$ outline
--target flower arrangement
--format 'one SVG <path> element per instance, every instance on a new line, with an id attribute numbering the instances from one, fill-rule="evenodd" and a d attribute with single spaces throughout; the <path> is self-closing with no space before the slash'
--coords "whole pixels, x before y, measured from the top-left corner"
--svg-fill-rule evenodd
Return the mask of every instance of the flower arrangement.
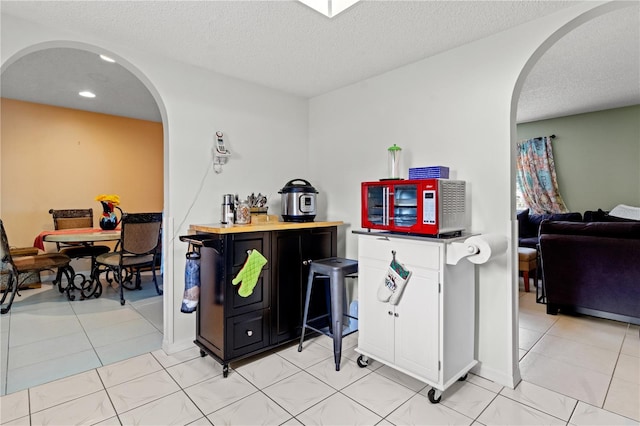
<path id="1" fill-rule="evenodd" d="M 95 199 L 96 201 L 103 202 L 111 203 L 112 205 L 116 206 L 120 204 L 120 198 L 118 195 L 114 194 L 99 194 Z"/>

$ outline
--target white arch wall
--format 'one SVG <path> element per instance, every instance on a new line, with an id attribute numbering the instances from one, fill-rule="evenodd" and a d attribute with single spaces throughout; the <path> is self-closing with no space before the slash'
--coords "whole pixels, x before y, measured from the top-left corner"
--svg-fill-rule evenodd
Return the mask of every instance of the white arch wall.
<path id="1" fill-rule="evenodd" d="M 352 225 L 343 235 L 347 257 L 357 257 L 357 240 L 349 231 L 360 228 L 360 187 L 354 183 L 386 177 L 387 147 L 394 142 L 402 147 L 402 168 L 435 165 L 450 166 L 453 178 L 468 181 L 471 232 L 504 234 L 511 241 L 509 254 L 477 268 L 477 357 L 480 362 L 475 371 L 484 377 L 508 386 L 514 386 L 520 379 L 518 367 L 517 282 L 517 225 L 514 201 L 514 160 L 511 140 L 515 138 L 515 112 L 522 81 L 537 58 L 553 42 L 585 19 L 605 12 L 595 9 L 604 3 L 586 2 L 544 18 L 315 98 L 310 101 L 310 154 L 313 179 L 322 183 L 322 190 L 332 195 L 327 216 L 345 218 Z M 342 173 L 336 174 L 324 167 L 330 163 Z M 605 5 L 605 9 L 619 6 Z M 586 15 L 572 23 L 575 18 Z"/>
<path id="2" fill-rule="evenodd" d="M 223 193 L 237 193 L 241 196 L 260 192 L 270 196 L 269 211 L 277 214 L 280 208 L 278 191 L 289 179 L 307 175 L 308 148 L 307 144 L 308 100 L 300 98 L 155 56 L 85 34 L 68 33 L 62 28 L 47 28 L 10 16 L 2 15 L 1 32 L 1 56 L 3 69 L 18 57 L 43 47 L 76 47 L 94 51 L 98 48 L 105 49 L 142 80 L 156 97 L 163 115 L 164 137 L 164 206 L 165 222 L 164 321 L 164 349 L 173 352 L 192 346 L 195 335 L 195 316 L 180 313 L 184 284 L 184 256 L 188 245 L 179 241 L 177 236 L 186 234 L 190 223 L 218 223 Z M 214 174 L 211 165 L 211 151 L 216 130 L 225 131 L 227 144 L 233 154 L 222 174 Z"/>

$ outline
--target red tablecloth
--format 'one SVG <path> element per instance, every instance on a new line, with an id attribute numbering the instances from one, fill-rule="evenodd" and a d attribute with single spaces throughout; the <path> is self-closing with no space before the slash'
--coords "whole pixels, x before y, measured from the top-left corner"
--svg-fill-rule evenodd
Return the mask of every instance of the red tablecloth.
<path id="1" fill-rule="evenodd" d="M 72 229 L 57 230 L 43 231 L 37 236 L 34 241 L 33 246 L 41 250 L 45 251 L 44 244 L 44 237 L 48 235 L 55 234 L 71 234 L 92 233 L 99 232 L 103 230 L 99 228 L 74 228 Z"/>

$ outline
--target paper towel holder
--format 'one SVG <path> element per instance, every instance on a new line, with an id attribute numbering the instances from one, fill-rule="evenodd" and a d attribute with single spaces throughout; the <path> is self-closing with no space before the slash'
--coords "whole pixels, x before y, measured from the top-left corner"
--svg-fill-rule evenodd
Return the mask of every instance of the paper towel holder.
<path id="1" fill-rule="evenodd" d="M 446 259 L 446 263 L 450 265 L 457 265 L 461 259 L 480 254 L 482 249 L 469 240 L 475 237 L 481 237 L 484 235 L 477 235 L 469 238 L 463 242 L 451 242 L 447 248 Z M 484 234 L 487 236 L 491 236 L 491 238 L 499 237 L 500 239 L 504 239 L 506 244 L 506 238 L 503 236 L 498 236 L 495 234 Z M 502 253 L 494 253 L 498 255 Z M 506 251 L 506 249 L 502 252 Z"/>

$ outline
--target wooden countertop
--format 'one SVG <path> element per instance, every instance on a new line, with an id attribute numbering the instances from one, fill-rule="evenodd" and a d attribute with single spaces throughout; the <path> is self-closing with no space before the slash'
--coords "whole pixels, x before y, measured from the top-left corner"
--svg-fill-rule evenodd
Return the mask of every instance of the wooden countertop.
<path id="1" fill-rule="evenodd" d="M 283 222 L 278 220 L 278 216 L 273 215 L 269 215 L 267 220 L 258 216 L 252 217 L 252 223 L 247 225 L 226 225 L 218 223 L 210 224 L 191 224 L 189 230 L 194 233 L 199 232 L 222 234 L 269 231 L 288 230 L 339 226 L 345 223 L 341 221 L 325 221 L 303 222 Z"/>

